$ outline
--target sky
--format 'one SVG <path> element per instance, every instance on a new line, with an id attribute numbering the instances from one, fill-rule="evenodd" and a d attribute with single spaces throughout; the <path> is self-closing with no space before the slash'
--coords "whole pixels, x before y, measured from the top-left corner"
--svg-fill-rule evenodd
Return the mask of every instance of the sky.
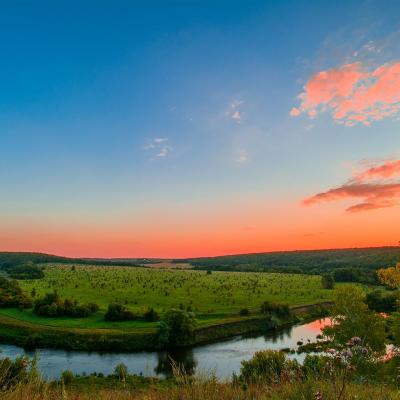
<path id="1" fill-rule="evenodd" d="M 17 0 L 1 4 L 0 26 L 0 250 L 41 252 L 78 257 L 187 257 L 284 250 L 399 245 L 400 199 L 400 1 L 339 1 L 172 0 L 156 1 L 23 1 Z"/>

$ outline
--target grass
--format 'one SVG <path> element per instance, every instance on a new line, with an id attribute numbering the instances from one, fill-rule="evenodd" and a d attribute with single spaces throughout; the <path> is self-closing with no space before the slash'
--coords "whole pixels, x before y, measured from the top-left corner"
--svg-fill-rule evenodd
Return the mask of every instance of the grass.
<path id="1" fill-rule="evenodd" d="M 36 323 L 65 326 L 67 324 L 78 327 L 141 327 L 143 323 L 138 321 L 111 325 L 102 321 L 102 316 L 108 305 L 113 302 L 123 303 L 132 310 L 141 313 L 151 306 L 161 314 L 171 308 L 185 307 L 190 309 L 196 313 L 201 322 L 211 318 L 222 319 L 226 316 L 236 314 L 244 307 L 257 311 L 263 300 L 268 300 L 287 303 L 292 306 L 317 303 L 332 300 L 332 291 L 322 289 L 319 276 L 291 274 L 262 273 L 215 272 L 211 274 L 201 271 L 122 267 L 54 265 L 45 267 L 45 279 L 20 282 L 21 287 L 29 294 L 34 290 L 36 298 L 54 290 L 63 297 L 72 298 L 82 302 L 96 302 L 100 307 L 100 313 L 84 319 L 43 318 L 36 316 L 29 311 L 20 312 L 15 310 L 0 310 L 2 314 Z"/>
<path id="2" fill-rule="evenodd" d="M 77 384 L 65 386 L 58 383 L 47 384 L 40 381 L 33 381 L 25 384 L 21 383 L 11 390 L 7 390 L 1 394 L 2 400 L 93 400 L 179 400 L 254 400 L 310 400 L 315 399 L 332 400 L 336 399 L 330 381 L 309 379 L 302 382 L 285 382 L 273 385 L 250 385 L 245 387 L 228 383 L 218 382 L 211 378 L 207 378 L 192 380 L 175 385 L 168 385 L 156 380 L 148 383 L 136 381 L 132 384 L 113 381 L 108 385 L 103 383 L 99 385 L 96 378 L 89 377 Z M 400 400 L 400 393 L 398 389 L 383 385 L 349 383 L 341 400 L 380 400 L 384 399 L 391 400 Z M 321 397 L 317 397 L 317 393 L 321 393 Z"/>

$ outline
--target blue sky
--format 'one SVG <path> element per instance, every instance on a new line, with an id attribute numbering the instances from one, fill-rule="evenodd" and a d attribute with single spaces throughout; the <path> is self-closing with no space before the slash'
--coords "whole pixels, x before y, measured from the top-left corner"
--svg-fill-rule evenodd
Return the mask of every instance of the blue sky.
<path id="1" fill-rule="evenodd" d="M 34 224 L 42 232 L 49 232 L 50 224 L 57 224 L 69 233 L 78 222 L 89 231 L 95 226 L 101 230 L 113 224 L 117 237 L 150 225 L 154 231 L 172 217 L 180 224 L 180 208 L 193 209 L 207 217 L 228 202 L 252 199 L 268 207 L 272 204 L 297 204 L 305 197 L 343 183 L 360 160 L 397 158 L 399 148 L 399 121 L 395 118 L 386 118 L 369 126 L 358 124 L 350 128 L 339 124 L 323 111 L 316 119 L 302 115 L 294 119 L 288 112 L 299 103 L 297 97 L 313 74 L 356 61 L 375 67 L 396 61 L 400 57 L 396 36 L 400 26 L 400 3 L 396 1 L 189 1 L 68 1 L 17 1 L 2 5 L 0 20 L 1 54 L 0 75 L 0 183 L 2 188 L 0 215 L 15 234 L 1 236 L 10 247 L 20 248 L 30 241 L 19 225 Z M 45 239 L 31 246 L 35 250 L 78 252 L 67 235 L 56 247 L 47 246 Z M 136 247 L 127 244 L 121 255 L 139 255 Z M 236 250 L 233 245 L 212 248 L 216 253 Z M 148 210 L 160 210 L 156 220 L 140 218 L 153 212 Z M 370 43 L 380 50 L 376 53 L 365 50 Z M 92 255 L 97 244 L 88 240 Z M 246 223 L 244 217 L 238 220 L 238 227 Z M 129 229 L 119 224 L 130 220 Z M 375 243 L 377 239 L 369 238 L 364 243 Z M 326 245 L 336 245 L 333 237 Z M 302 247 L 302 241 L 289 246 Z"/>

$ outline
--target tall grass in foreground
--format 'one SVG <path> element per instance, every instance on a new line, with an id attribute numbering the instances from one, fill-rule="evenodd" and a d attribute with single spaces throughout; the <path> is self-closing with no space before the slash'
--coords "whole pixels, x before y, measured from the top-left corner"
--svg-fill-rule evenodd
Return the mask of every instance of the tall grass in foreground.
<path id="1" fill-rule="evenodd" d="M 0 399 L 5 400 L 325 400 L 336 399 L 329 382 L 308 380 L 304 382 L 284 383 L 269 386 L 257 385 L 250 385 L 245 388 L 226 383 L 219 383 L 212 379 L 192 381 L 184 385 L 168 389 L 149 388 L 144 391 L 125 389 L 96 389 L 87 387 L 85 392 L 68 391 L 61 385 L 57 386 L 33 382 L 19 384 L 10 390 L 0 393 Z M 383 386 L 373 386 L 366 384 L 349 384 L 346 393 L 341 399 L 346 400 L 354 399 L 363 400 L 400 400 L 400 391 Z"/>
<path id="2" fill-rule="evenodd" d="M 272 383 L 270 378 L 253 383 L 241 383 L 235 379 L 231 382 L 219 382 L 212 373 L 194 377 L 188 376 L 175 366 L 174 371 L 174 378 L 170 387 L 160 385 L 161 381 L 146 378 L 146 386 L 133 386 L 124 374 L 114 375 L 114 382 L 111 386 L 105 387 L 95 383 L 88 378 L 77 386 L 65 385 L 62 380 L 55 382 L 45 382 L 37 373 L 33 363 L 31 369 L 26 369 L 26 374 L 18 375 L 18 381 L 14 380 L 15 364 L 10 364 L 9 369 L 5 368 L 0 370 L 0 400 L 7 400 L 354 400 L 400 400 L 400 391 L 391 386 L 383 384 L 374 384 L 348 382 L 345 392 L 338 394 L 330 379 L 323 379 L 317 380 L 311 377 L 300 380 L 286 375 L 281 375 L 278 381 Z M 20 359 L 23 367 L 26 359 Z"/>

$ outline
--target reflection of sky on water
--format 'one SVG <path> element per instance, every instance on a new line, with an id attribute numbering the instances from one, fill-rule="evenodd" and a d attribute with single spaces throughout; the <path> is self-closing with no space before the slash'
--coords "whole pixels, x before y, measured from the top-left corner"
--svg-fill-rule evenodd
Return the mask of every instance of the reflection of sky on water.
<path id="1" fill-rule="evenodd" d="M 187 349 L 182 349 L 173 351 L 124 353 L 104 353 L 67 351 L 52 349 L 38 349 L 39 360 L 38 367 L 47 378 L 58 378 L 63 370 L 70 370 L 77 374 L 89 374 L 95 372 L 107 374 L 112 373 L 116 365 L 121 362 L 127 365 L 130 373 L 141 374 L 148 376 L 164 376 L 170 374 L 172 370 L 171 363 L 171 358 L 180 364 L 184 365 L 187 372 L 203 373 L 213 371 L 221 378 L 229 378 L 233 372 L 239 372 L 241 361 L 250 359 L 256 351 L 270 349 L 297 348 L 297 341 L 314 341 L 321 329 L 330 320 L 326 319 L 284 329 L 264 335 L 252 336 L 241 336 L 210 344 Z M 1 345 L 2 357 L 15 357 L 22 354 L 33 356 L 35 352 L 26 352 L 17 346 Z M 290 356 L 302 361 L 305 355 L 294 355 Z"/>

